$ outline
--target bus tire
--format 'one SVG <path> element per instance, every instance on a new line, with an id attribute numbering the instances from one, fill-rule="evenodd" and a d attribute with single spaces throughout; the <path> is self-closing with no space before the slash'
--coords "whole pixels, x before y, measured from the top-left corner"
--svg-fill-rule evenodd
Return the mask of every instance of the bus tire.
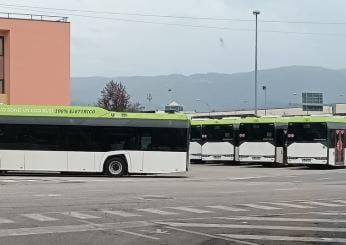
<path id="1" fill-rule="evenodd" d="M 111 177 L 120 177 L 127 173 L 127 164 L 125 160 L 123 158 L 119 157 L 112 157 L 106 160 L 104 167 L 104 170 L 107 175 Z"/>

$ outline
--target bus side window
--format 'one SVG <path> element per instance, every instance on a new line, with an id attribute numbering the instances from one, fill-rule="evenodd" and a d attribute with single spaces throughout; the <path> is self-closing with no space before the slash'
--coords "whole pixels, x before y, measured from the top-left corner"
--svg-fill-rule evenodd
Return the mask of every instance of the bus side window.
<path id="1" fill-rule="evenodd" d="M 7 135 L 6 130 L 6 125 L 0 125 L 0 149 L 6 149 L 6 146 L 8 143 Z"/>
<path id="2" fill-rule="evenodd" d="M 140 137 L 140 149 L 143 150 L 151 150 L 152 148 L 152 140 L 151 129 L 146 128 L 142 128 L 141 130 Z"/>
<path id="3" fill-rule="evenodd" d="M 102 139 L 104 151 L 126 150 L 137 150 L 138 148 L 138 143 L 137 132 L 134 128 L 126 127 L 121 127 L 117 128 L 111 127 L 101 127 L 99 131 L 99 135 L 97 137 L 101 138 Z"/>

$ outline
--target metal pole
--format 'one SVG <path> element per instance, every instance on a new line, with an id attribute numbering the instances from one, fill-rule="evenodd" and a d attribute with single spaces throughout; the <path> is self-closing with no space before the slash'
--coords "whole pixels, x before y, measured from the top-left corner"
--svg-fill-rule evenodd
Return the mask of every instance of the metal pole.
<path id="1" fill-rule="evenodd" d="M 257 89 L 257 72 L 258 72 L 257 68 L 258 64 L 257 59 L 257 51 L 258 33 L 258 16 L 260 13 L 260 11 L 253 11 L 254 16 L 255 14 L 256 19 L 256 23 L 255 40 L 255 116 L 259 115 L 258 114 L 258 106 Z"/>
<path id="2" fill-rule="evenodd" d="M 264 92 L 265 92 L 265 117 L 267 114 L 267 93 L 266 88 Z"/>
<path id="3" fill-rule="evenodd" d="M 149 111 L 151 108 L 151 103 L 152 97 L 151 93 L 148 93 L 147 95 L 147 99 L 149 103 Z"/>
<path id="4" fill-rule="evenodd" d="M 255 113 L 256 117 L 258 115 L 257 108 L 257 20 L 258 18 L 256 13 L 256 35 L 255 40 L 256 38 L 255 43 Z"/>

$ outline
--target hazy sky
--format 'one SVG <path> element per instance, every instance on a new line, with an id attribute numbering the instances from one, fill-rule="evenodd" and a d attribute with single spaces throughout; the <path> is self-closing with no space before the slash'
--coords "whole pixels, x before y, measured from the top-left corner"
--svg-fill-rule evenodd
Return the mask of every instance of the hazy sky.
<path id="1" fill-rule="evenodd" d="M 72 76 L 89 76 L 98 75 L 109 76 L 132 75 L 152 75 L 177 73 L 190 74 L 195 73 L 218 72 L 229 73 L 254 70 L 254 22 L 195 20 L 145 17 L 97 14 L 77 12 L 60 12 L 63 16 L 77 15 L 91 15 L 99 17 L 115 18 L 195 25 L 202 25 L 245 29 L 249 31 L 222 30 L 138 23 L 122 21 L 71 16 L 71 38 Z M 49 0 L 20 0 L 4 1 L 0 0 L 0 4 L 12 4 L 54 8 L 58 8 L 165 15 L 207 17 L 239 19 L 253 19 L 252 10 L 257 9 L 261 11 L 260 20 L 303 21 L 326 22 L 346 22 L 345 12 L 346 6 L 346 0 L 188 0 Z M 329 68 L 346 68 L 345 60 L 346 54 L 346 25 L 330 25 L 275 23 L 267 23 L 259 22 L 259 69 L 291 65 L 302 65 L 321 66 Z M 339 33 L 345 36 L 329 36 L 289 34 L 262 32 L 265 30 L 323 33 Z M 29 10 L 0 7 L 0 12 L 30 12 Z M 54 14 L 59 14 L 56 10 L 44 10 Z"/>

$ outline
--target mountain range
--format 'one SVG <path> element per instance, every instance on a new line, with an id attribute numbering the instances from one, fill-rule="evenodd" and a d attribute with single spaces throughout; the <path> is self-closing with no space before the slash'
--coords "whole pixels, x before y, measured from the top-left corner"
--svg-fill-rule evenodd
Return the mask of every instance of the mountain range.
<path id="1" fill-rule="evenodd" d="M 216 110 L 216 111 L 253 108 L 254 100 L 254 72 L 244 72 L 240 73 L 227 74 L 219 73 L 212 73 L 185 75 L 178 74 L 151 76 L 79 77 L 73 77 L 71 80 L 71 90 L 72 104 L 77 105 L 95 105 L 102 89 L 108 81 L 112 80 L 122 82 L 126 87 L 128 92 L 131 96 L 132 102 L 139 102 L 148 109 L 163 109 L 164 105 L 174 100 L 178 103 L 183 105 L 185 110 L 192 111 L 192 110 L 201 111 Z M 322 92 L 324 95 L 324 103 L 330 103 L 343 102 L 346 98 L 346 69 L 328 69 L 320 67 L 298 66 L 289 66 L 263 70 L 258 70 L 258 103 L 259 107 L 264 107 L 264 92 L 261 87 L 265 85 L 267 89 L 267 106 L 272 108 L 281 107 L 286 107 L 292 104 L 297 104 L 301 103 L 301 92 Z M 147 94 L 151 94 L 152 99 L 150 103 L 147 99 Z"/>

